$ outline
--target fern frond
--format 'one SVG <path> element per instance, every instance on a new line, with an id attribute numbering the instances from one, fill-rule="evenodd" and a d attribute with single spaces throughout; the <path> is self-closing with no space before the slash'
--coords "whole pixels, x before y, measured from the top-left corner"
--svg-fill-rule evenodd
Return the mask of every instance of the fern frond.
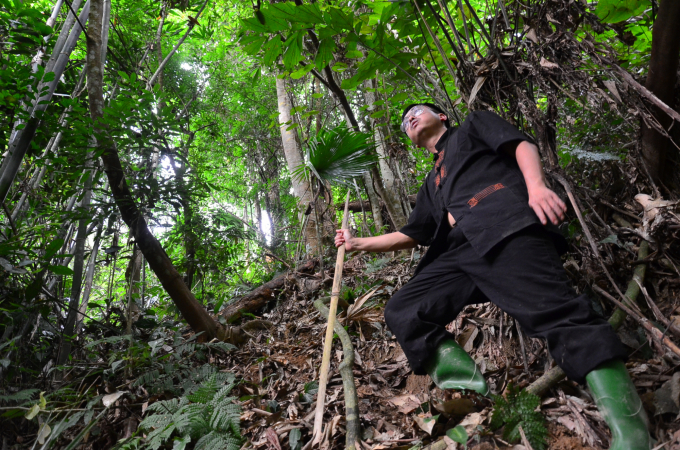
<path id="1" fill-rule="evenodd" d="M 0 395 L 0 404 L 12 402 L 22 402 L 20 403 L 26 402 L 32 400 L 36 393 L 37 393 L 41 390 L 32 388 L 31 389 L 27 389 L 19 391 L 13 394 L 4 395 Z"/>
<path id="2" fill-rule="evenodd" d="M 496 429 L 505 423 L 503 438 L 510 442 L 516 442 L 520 440 L 521 436 L 519 429 L 520 425 L 532 446 L 538 450 L 543 450 L 547 444 L 548 432 L 545 423 L 545 419 L 538 409 L 540 404 L 540 398 L 524 390 L 520 390 L 511 384 L 508 388 L 507 397 L 493 396 L 495 404 L 491 422 L 492 428 Z"/>
<path id="3" fill-rule="evenodd" d="M 234 431 L 233 426 L 235 422 L 237 426 L 236 430 L 238 430 L 240 419 L 240 414 L 241 410 L 238 404 L 228 403 L 225 402 L 214 409 L 209 423 L 211 427 L 216 430 L 230 430 Z"/>
<path id="4" fill-rule="evenodd" d="M 175 430 L 175 426 L 171 423 L 165 427 L 154 430 L 149 433 L 147 437 L 147 446 L 152 450 L 158 450 L 172 435 Z"/>
<path id="5" fill-rule="evenodd" d="M 195 446 L 195 450 L 239 450 L 242 443 L 241 439 L 235 437 L 230 434 L 213 431 L 199 439 Z"/>

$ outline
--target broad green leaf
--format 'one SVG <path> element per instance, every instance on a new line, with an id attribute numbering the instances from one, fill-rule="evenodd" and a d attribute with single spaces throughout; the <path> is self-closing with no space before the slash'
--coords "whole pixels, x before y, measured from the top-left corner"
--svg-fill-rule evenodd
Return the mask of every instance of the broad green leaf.
<path id="1" fill-rule="evenodd" d="M 49 72 L 45 74 L 42 80 L 43 82 L 48 83 L 54 80 L 55 78 L 55 73 L 53 72 Z"/>
<path id="2" fill-rule="evenodd" d="M 61 265 L 51 265 L 47 268 L 55 274 L 60 275 L 72 275 L 74 272 L 69 268 L 65 266 Z"/>
<path id="3" fill-rule="evenodd" d="M 301 434 L 300 429 L 296 428 L 292 430 L 291 431 L 289 435 L 289 441 L 290 449 L 293 450 L 299 450 L 301 446 L 300 443 Z"/>
<path id="4" fill-rule="evenodd" d="M 45 252 L 44 258 L 45 260 L 49 260 L 64 244 L 64 240 L 62 239 L 56 239 L 53 241 L 46 247 Z"/>
<path id="5" fill-rule="evenodd" d="M 263 58 L 263 62 L 265 66 L 271 66 L 282 52 L 283 43 L 279 37 L 275 35 L 270 41 L 265 44 L 264 48 L 265 52 Z"/>
<path id="6" fill-rule="evenodd" d="M 382 117 L 386 114 L 386 110 L 381 110 L 373 112 L 370 116 L 370 118 L 375 119 L 381 118 Z"/>
<path id="7" fill-rule="evenodd" d="M 331 37 L 321 40 L 317 53 L 315 60 L 315 64 L 316 68 L 320 71 L 324 69 L 333 59 L 333 52 L 336 48 L 335 40 Z"/>
<path id="8" fill-rule="evenodd" d="M 266 36 L 260 36 L 244 47 L 243 48 L 244 52 L 250 55 L 254 55 L 258 54 L 266 40 Z"/>
<path id="9" fill-rule="evenodd" d="M 447 436 L 455 442 L 463 444 L 466 444 L 468 439 L 468 433 L 462 425 L 460 425 L 448 430 L 446 433 Z"/>
<path id="10" fill-rule="evenodd" d="M 349 68 L 349 67 L 346 63 L 338 61 L 331 67 L 332 70 L 338 72 L 343 72 Z"/>
<path id="11" fill-rule="evenodd" d="M 290 21 L 294 23 L 298 22 L 305 23 L 323 23 L 323 17 L 318 3 L 297 5 L 293 2 L 272 3 L 266 10 L 266 15 L 269 17 L 274 17 Z"/>
<path id="12" fill-rule="evenodd" d="M 314 67 L 313 65 L 309 64 L 299 68 L 299 69 L 291 73 L 290 77 L 293 79 L 299 79 L 303 77 L 309 73 Z"/>
<path id="13" fill-rule="evenodd" d="M 405 100 L 409 97 L 408 93 L 401 92 L 403 93 L 394 94 L 396 95 L 391 96 L 390 100 L 392 103 L 401 102 Z"/>
<path id="14" fill-rule="evenodd" d="M 326 22 L 329 26 L 331 28 L 338 32 L 349 31 L 353 31 L 354 17 L 353 13 L 349 12 L 346 12 L 339 8 L 328 8 L 328 13 L 330 20 L 327 17 Z"/>
<path id="15" fill-rule="evenodd" d="M 250 17 L 252 18 L 241 19 L 241 21 L 243 28 L 259 33 L 267 33 L 273 31 L 267 25 L 263 24 L 255 17 Z"/>
<path id="16" fill-rule="evenodd" d="M 604 23 L 618 23 L 626 20 L 642 11 L 646 6 L 651 4 L 649 0 L 601 0 L 597 3 L 596 14 Z"/>
<path id="17" fill-rule="evenodd" d="M 362 52 L 359 50 L 349 50 L 351 51 L 347 51 L 344 56 L 349 59 L 360 58 L 364 56 L 363 52 Z"/>
<path id="18" fill-rule="evenodd" d="M 286 47 L 283 57 L 284 66 L 288 69 L 292 69 L 295 65 L 304 59 L 302 52 L 302 43 L 303 31 L 296 31 L 290 35 L 284 44 Z"/>
<path id="19" fill-rule="evenodd" d="M 343 125 L 328 131 L 323 131 L 309 141 L 306 151 L 306 163 L 295 169 L 292 174 L 296 179 L 303 179 L 307 170 L 312 172 L 316 178 L 333 183 L 351 183 L 353 178 L 361 176 L 373 164 L 378 160 L 374 150 L 375 145 L 371 135 L 366 133 L 357 133 Z"/>

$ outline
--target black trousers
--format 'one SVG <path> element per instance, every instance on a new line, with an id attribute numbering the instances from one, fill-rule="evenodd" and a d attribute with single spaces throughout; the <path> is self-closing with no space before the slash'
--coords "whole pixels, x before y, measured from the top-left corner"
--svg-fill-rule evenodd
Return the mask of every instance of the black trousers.
<path id="1" fill-rule="evenodd" d="M 422 270 L 390 299 L 385 310 L 385 320 L 404 351 L 414 372 L 420 375 L 425 374 L 424 363 L 443 340 L 454 337 L 444 329 L 467 305 L 491 301 L 519 322 L 529 336 L 545 338 L 551 355 L 569 378 L 582 383 L 589 372 L 603 362 L 617 358 L 625 359 L 627 355 L 623 346 L 607 321 L 594 313 L 586 296 L 578 296 L 571 286 L 553 242 L 541 226 L 528 228 L 508 237 L 483 257 L 479 257 L 458 227 L 454 227 L 448 234 L 448 250 Z"/>

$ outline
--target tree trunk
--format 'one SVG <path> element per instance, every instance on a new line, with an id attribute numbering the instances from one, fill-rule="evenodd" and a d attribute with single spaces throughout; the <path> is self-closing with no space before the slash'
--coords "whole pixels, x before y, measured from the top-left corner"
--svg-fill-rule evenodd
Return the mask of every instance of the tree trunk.
<path id="1" fill-rule="evenodd" d="M 291 274 L 285 273 L 264 284 L 242 297 L 231 302 L 218 313 L 230 323 L 241 319 L 245 312 L 255 313 L 267 305 L 267 303 L 275 299 L 275 294 L 284 288 L 286 280 Z M 303 273 L 309 273 L 313 271 L 319 259 L 308 260 L 304 265 L 299 267 L 297 271 Z"/>
<path id="2" fill-rule="evenodd" d="M 292 107 L 286 89 L 286 84 L 284 80 L 277 77 L 276 82 L 279 116 L 280 129 L 284 154 L 287 162 L 288 168 L 291 173 L 300 166 L 304 164 L 301 151 L 294 130 L 287 129 L 293 124 L 291 111 Z M 299 199 L 301 208 L 304 210 L 313 202 L 313 195 L 310 184 L 307 180 L 292 177 L 292 185 L 295 196 Z M 321 254 L 322 248 L 321 242 L 316 230 L 316 222 L 311 215 L 304 231 L 305 237 L 312 250 L 312 254 L 318 255 Z"/>
<path id="3" fill-rule="evenodd" d="M 400 190 L 397 185 L 394 174 L 389 164 L 389 156 L 387 150 L 386 143 L 382 131 L 382 121 L 375 119 L 371 119 L 371 123 L 373 130 L 376 148 L 379 158 L 379 165 L 382 178 L 384 196 L 383 197 L 389 214 L 396 231 L 406 225 L 407 219 L 402 207 L 399 195 Z M 368 111 L 373 112 L 378 109 L 373 105 L 376 101 L 375 91 L 371 92 L 368 89 L 375 90 L 377 87 L 373 80 L 367 80 L 365 84 L 367 90 L 363 92 L 369 107 Z M 380 181 L 376 180 L 376 183 Z"/>
<path id="4" fill-rule="evenodd" d="M 82 31 L 80 25 L 76 24 L 66 40 L 62 51 L 58 56 L 52 69 L 56 77 L 46 85 L 48 88 L 47 92 L 36 101 L 31 117 L 23 128 L 10 137 L 9 150 L 0 167 L 0 204 L 5 202 L 8 192 L 20 168 L 24 157 L 33 139 L 41 121 L 39 113 L 46 110 L 58 83 L 63 73 Z M 90 1 L 88 0 L 79 17 L 80 23 L 86 22 L 90 7 Z M 46 84 L 40 83 L 37 91 L 42 92 L 42 88 Z"/>
<path id="5" fill-rule="evenodd" d="M 125 273 L 125 277 L 127 289 L 126 324 L 126 334 L 131 335 L 132 331 L 133 317 L 139 315 L 140 309 L 136 300 L 139 296 L 139 285 L 141 277 L 141 269 L 144 259 L 142 253 L 136 244 L 133 249 L 133 253 Z"/>
<path id="6" fill-rule="evenodd" d="M 659 9 L 653 27 L 651 56 L 649 69 L 645 87 L 666 104 L 675 109 L 675 89 L 680 53 L 680 1 L 664 0 L 659 3 Z M 672 148 L 669 139 L 647 125 L 642 121 L 642 156 L 652 177 L 656 183 L 663 183 L 670 187 L 672 183 L 672 164 L 668 164 L 667 160 Z M 667 131 L 673 122 L 671 118 L 657 107 L 651 107 L 652 111 L 656 119 Z"/>
<path id="7" fill-rule="evenodd" d="M 87 265 L 84 285 L 81 303 L 79 309 L 75 331 L 77 335 L 87 311 L 88 305 L 93 283 L 94 275 L 96 268 L 96 261 L 101 240 L 102 229 L 102 225 L 100 222 L 95 236 L 89 260 Z"/>
<path id="8" fill-rule="evenodd" d="M 380 199 L 378 195 L 373 187 L 373 181 L 369 172 L 364 172 L 363 177 L 364 187 L 366 191 L 369 201 L 375 227 L 375 232 L 379 235 L 381 232 L 383 227 L 382 214 L 380 203 Z"/>
<path id="9" fill-rule="evenodd" d="M 84 192 L 83 198 L 80 205 L 80 213 L 84 215 L 79 220 L 75 246 L 73 274 L 72 281 L 71 292 L 68 306 L 67 317 L 62 338 L 62 342 L 57 365 L 63 365 L 66 361 L 71 352 L 71 341 L 74 337 L 74 331 L 77 320 L 79 308 L 83 276 L 85 242 L 87 238 L 87 227 L 89 220 L 90 203 L 92 194 L 92 178 L 94 174 L 90 168 L 91 164 L 92 153 L 88 151 L 86 164 Z"/>
<path id="10" fill-rule="evenodd" d="M 221 338 L 224 334 L 224 328 L 210 317 L 206 310 L 200 305 L 184 282 L 159 242 L 150 232 L 146 222 L 135 202 L 126 180 L 121 162 L 114 144 L 106 135 L 106 126 L 99 122 L 103 115 L 103 65 L 101 61 L 101 37 L 103 9 L 103 0 L 91 0 L 91 8 L 86 62 L 88 94 L 90 113 L 96 127 L 97 144 L 112 193 L 122 217 L 152 269 L 185 319 L 195 332 L 203 332 L 203 339 Z"/>

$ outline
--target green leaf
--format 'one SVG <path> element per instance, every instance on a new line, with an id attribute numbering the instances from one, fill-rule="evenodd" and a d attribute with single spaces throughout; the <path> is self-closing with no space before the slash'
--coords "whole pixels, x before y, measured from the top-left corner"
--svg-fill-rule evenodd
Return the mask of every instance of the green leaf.
<path id="1" fill-rule="evenodd" d="M 350 50 L 345 53 L 345 57 L 349 59 L 361 58 L 365 55 L 359 50 Z"/>
<path id="2" fill-rule="evenodd" d="M 346 71 L 349 67 L 346 63 L 338 61 L 331 67 L 332 70 L 338 72 L 342 72 Z"/>
<path id="3" fill-rule="evenodd" d="M 61 265 L 51 265 L 47 268 L 55 274 L 60 275 L 72 275 L 74 272 L 69 268 L 65 266 Z"/>
<path id="4" fill-rule="evenodd" d="M 43 82 L 48 83 L 54 80 L 55 78 L 55 73 L 53 72 L 49 72 L 45 74 L 42 80 Z"/>
<path id="5" fill-rule="evenodd" d="M 266 10 L 266 15 L 272 17 L 290 21 L 294 23 L 310 23 L 314 24 L 319 23 L 323 23 L 323 17 L 318 3 L 297 5 L 293 2 L 272 3 Z"/>
<path id="6" fill-rule="evenodd" d="M 383 117 L 386 113 L 388 111 L 384 110 L 374 111 L 370 116 L 370 118 L 375 119 L 377 119 Z"/>
<path id="7" fill-rule="evenodd" d="M 302 43 L 303 31 L 296 31 L 289 36 L 285 43 L 286 47 L 283 57 L 284 66 L 290 70 L 301 61 L 305 58 L 302 53 Z"/>
<path id="8" fill-rule="evenodd" d="M 49 260 L 62 247 L 64 243 L 64 239 L 56 239 L 53 241 L 46 247 L 45 252 L 44 258 L 45 260 Z"/>
<path id="9" fill-rule="evenodd" d="M 259 36 L 250 43 L 243 48 L 244 52 L 250 55 L 255 55 L 259 53 L 263 46 L 267 38 L 264 36 Z"/>
<path id="10" fill-rule="evenodd" d="M 254 17 L 250 17 L 252 18 L 241 19 L 242 27 L 248 30 L 253 31 L 259 33 L 268 33 L 272 31 L 267 25 L 261 24 L 259 20 Z"/>
<path id="11" fill-rule="evenodd" d="M 342 184 L 351 183 L 353 178 L 359 177 L 377 161 L 377 156 L 374 150 L 375 146 L 372 135 L 365 133 L 358 133 L 342 125 L 328 131 L 323 131 L 309 141 L 306 151 L 306 164 L 300 166 L 294 170 L 292 175 L 299 179 L 303 177 L 306 169 L 310 170 L 319 180 Z"/>
<path id="12" fill-rule="evenodd" d="M 185 449 L 187 444 L 191 442 L 191 437 L 187 435 L 186 436 L 180 437 L 176 437 L 173 442 L 173 450 L 183 450 Z"/>
<path id="13" fill-rule="evenodd" d="M 597 3 L 596 14 L 604 23 L 618 23 L 626 20 L 642 11 L 646 6 L 650 4 L 649 0 L 601 0 Z"/>
<path id="14" fill-rule="evenodd" d="M 321 40 L 317 53 L 315 60 L 315 64 L 316 68 L 320 71 L 324 69 L 333 59 L 333 53 L 336 49 L 336 45 L 333 37 Z"/>
<path id="15" fill-rule="evenodd" d="M 265 66 L 271 66 L 282 52 L 283 43 L 277 35 L 269 41 L 267 43 L 264 47 L 265 52 L 263 58 L 263 62 Z"/>
<path id="16" fill-rule="evenodd" d="M 391 95 L 390 101 L 393 103 L 401 102 L 407 99 L 408 99 L 409 95 L 408 93 L 403 92 L 401 93 L 396 94 L 392 96 Z"/>
<path id="17" fill-rule="evenodd" d="M 337 8 L 329 8 L 328 13 L 330 16 L 330 20 L 326 20 L 330 28 L 334 29 L 338 33 L 345 31 L 353 31 L 354 19 L 353 12 L 346 12 L 341 9 Z"/>
<path id="18" fill-rule="evenodd" d="M 464 427 L 459 425 L 454 428 L 450 429 L 446 432 L 446 435 L 455 442 L 463 444 L 466 444 L 468 439 L 468 434 Z"/>
<path id="19" fill-rule="evenodd" d="M 292 430 L 291 429 L 289 436 L 289 441 L 290 449 L 293 450 L 299 450 L 301 447 L 300 442 L 301 434 L 300 429 L 296 428 Z"/>
<path id="20" fill-rule="evenodd" d="M 309 73 L 314 67 L 313 65 L 309 64 L 308 64 L 291 73 L 290 77 L 293 79 L 299 79 L 303 77 Z"/>

